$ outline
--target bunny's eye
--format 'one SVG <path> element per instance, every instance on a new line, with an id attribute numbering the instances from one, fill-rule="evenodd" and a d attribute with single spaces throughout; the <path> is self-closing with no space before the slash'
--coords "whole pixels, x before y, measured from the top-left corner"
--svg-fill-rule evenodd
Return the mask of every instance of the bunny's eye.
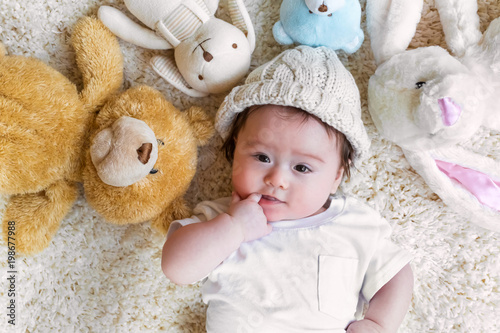
<path id="1" fill-rule="evenodd" d="M 421 81 L 420 81 L 416 83 L 416 89 L 419 89 L 423 87 L 426 83 L 427 82 Z"/>

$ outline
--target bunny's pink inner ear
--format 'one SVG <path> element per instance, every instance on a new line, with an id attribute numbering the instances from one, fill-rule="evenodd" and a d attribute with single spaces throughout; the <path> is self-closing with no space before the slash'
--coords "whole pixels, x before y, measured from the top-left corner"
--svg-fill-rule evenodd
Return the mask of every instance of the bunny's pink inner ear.
<path id="1" fill-rule="evenodd" d="M 456 103 L 454 102 L 452 98 L 448 97 L 438 99 L 438 103 L 442 113 L 442 117 L 444 125 L 447 126 L 451 126 L 455 124 L 458 120 L 460 116 L 462 111 L 460 106 Z"/>
<path id="2" fill-rule="evenodd" d="M 442 172 L 451 179 L 459 183 L 476 198 L 477 198 L 480 203 L 490 208 L 500 211 L 500 181 L 492 179 L 490 176 L 479 171 L 461 166 L 456 164 L 438 160 L 435 160 L 437 166 L 441 172 Z"/>

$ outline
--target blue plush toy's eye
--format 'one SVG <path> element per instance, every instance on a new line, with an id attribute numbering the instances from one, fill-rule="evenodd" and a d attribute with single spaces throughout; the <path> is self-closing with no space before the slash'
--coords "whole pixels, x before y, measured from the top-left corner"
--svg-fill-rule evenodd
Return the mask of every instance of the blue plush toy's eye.
<path id="1" fill-rule="evenodd" d="M 426 83 L 427 82 L 421 81 L 420 81 L 416 83 L 416 89 L 419 89 L 423 87 Z"/>
<path id="2" fill-rule="evenodd" d="M 150 174 L 155 174 L 159 171 L 158 170 L 153 168 L 152 170 L 151 168 Z"/>

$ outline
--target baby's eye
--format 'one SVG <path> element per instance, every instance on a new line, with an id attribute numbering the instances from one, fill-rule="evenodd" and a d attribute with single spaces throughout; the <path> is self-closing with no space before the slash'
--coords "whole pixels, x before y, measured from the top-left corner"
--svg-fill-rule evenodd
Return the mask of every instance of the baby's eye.
<path id="1" fill-rule="evenodd" d="M 311 172 L 311 169 L 308 167 L 304 165 L 300 165 L 300 164 L 294 167 L 295 170 L 301 173 L 306 173 Z"/>
<path id="2" fill-rule="evenodd" d="M 263 154 L 256 154 L 255 157 L 258 161 L 265 163 L 270 163 L 270 160 L 268 156 Z"/>

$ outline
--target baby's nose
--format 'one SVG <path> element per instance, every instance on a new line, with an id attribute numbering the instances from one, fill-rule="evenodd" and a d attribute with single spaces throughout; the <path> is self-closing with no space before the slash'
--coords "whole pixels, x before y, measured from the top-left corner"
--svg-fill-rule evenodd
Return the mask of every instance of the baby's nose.
<path id="1" fill-rule="evenodd" d="M 283 171 L 279 170 L 278 168 L 274 168 L 267 174 L 264 180 L 266 185 L 276 188 L 285 189 L 289 188 L 288 187 L 288 181 L 286 178 L 286 176 Z"/>

